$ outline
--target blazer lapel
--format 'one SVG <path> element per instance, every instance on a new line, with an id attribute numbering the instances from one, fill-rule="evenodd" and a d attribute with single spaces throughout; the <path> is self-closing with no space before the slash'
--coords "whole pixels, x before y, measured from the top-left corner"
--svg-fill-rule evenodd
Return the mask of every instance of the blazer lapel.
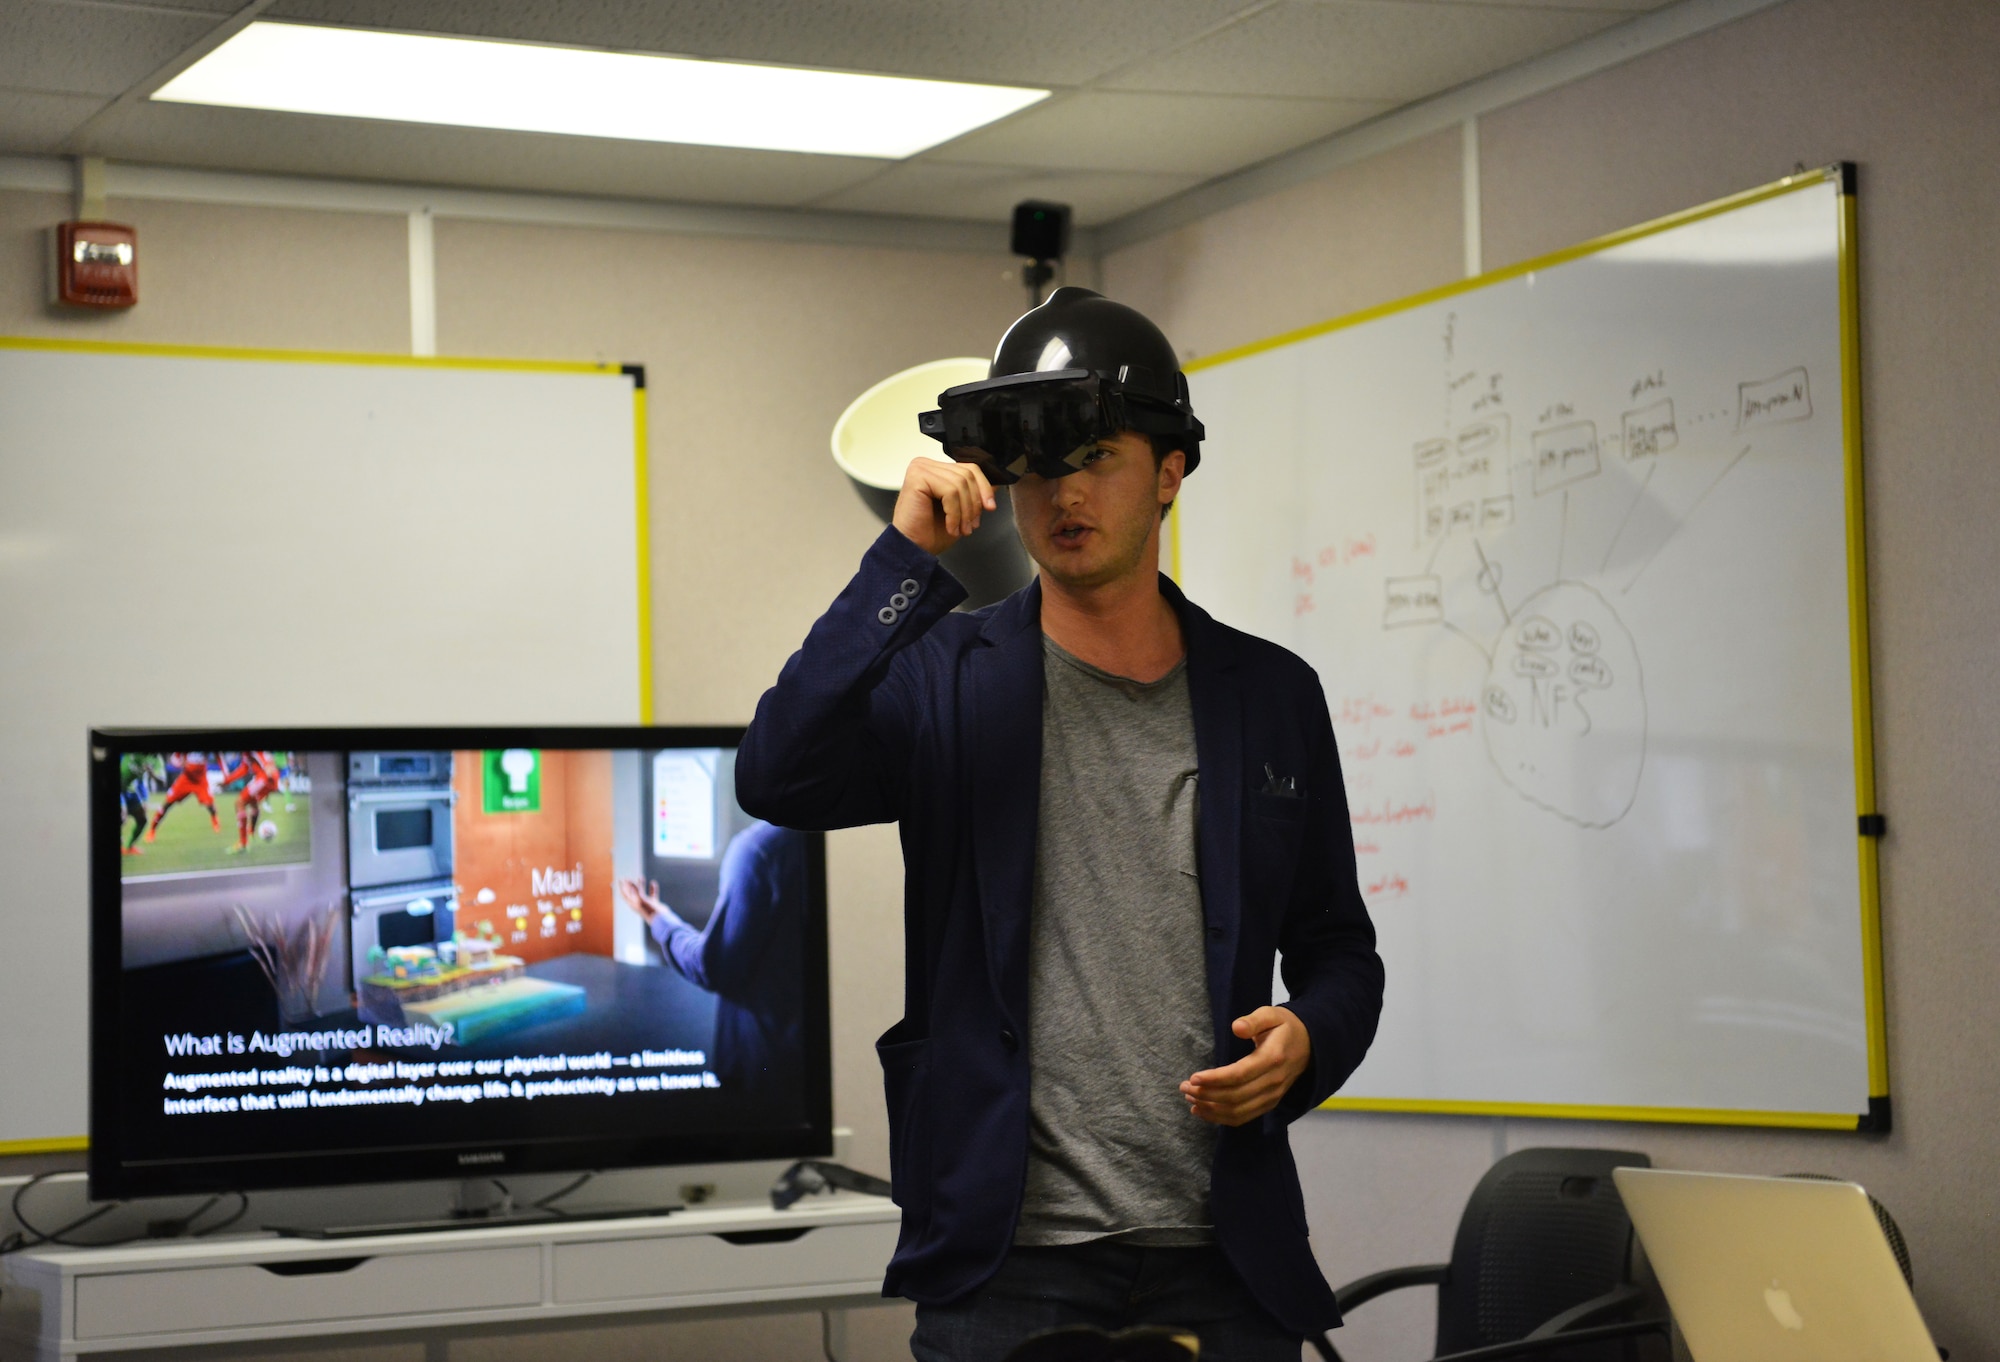
<path id="1" fill-rule="evenodd" d="M 1039 582 L 1004 601 L 980 633 L 981 644 L 967 654 L 965 723 L 960 749 L 969 755 L 964 778 L 969 782 L 974 819 L 971 834 L 988 968 L 995 996 L 1017 1031 L 1026 1026 L 1028 1001 L 1027 956 L 1039 803 L 1044 682 Z"/>
<path id="2" fill-rule="evenodd" d="M 1206 961 L 1211 1006 L 1219 1057 L 1227 1057 L 1238 1044 L 1229 1029 L 1233 1019 L 1231 993 L 1241 918 L 1243 724 L 1242 701 L 1235 659 L 1205 611 L 1187 601 L 1174 583 L 1162 575 L 1162 590 L 1180 617 L 1187 650 L 1189 691 L 1197 749 L 1199 802 L 1197 848 L 1204 918 L 1208 927 Z"/>

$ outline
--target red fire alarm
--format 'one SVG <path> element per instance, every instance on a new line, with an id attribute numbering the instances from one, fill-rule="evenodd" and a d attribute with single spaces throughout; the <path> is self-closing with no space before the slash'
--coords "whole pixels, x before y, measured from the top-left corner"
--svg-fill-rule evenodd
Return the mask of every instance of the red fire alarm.
<path id="1" fill-rule="evenodd" d="M 135 306 L 137 299 L 136 233 L 131 226 L 98 221 L 68 221 L 56 228 L 55 301 L 72 306 L 112 309 Z"/>

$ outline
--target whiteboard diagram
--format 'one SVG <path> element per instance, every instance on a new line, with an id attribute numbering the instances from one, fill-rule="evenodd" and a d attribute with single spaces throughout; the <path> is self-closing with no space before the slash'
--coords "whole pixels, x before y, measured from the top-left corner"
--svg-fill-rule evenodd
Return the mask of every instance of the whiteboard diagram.
<path id="1" fill-rule="evenodd" d="M 1502 779 L 1535 804 L 1581 827 L 1610 827 L 1630 812 L 1645 761 L 1645 706 L 1642 671 L 1635 642 L 1609 603 L 1590 586 L 1562 580 L 1529 596 L 1496 641 L 1479 707 L 1488 754 Z"/>
<path id="2" fill-rule="evenodd" d="M 1351 326 L 1337 325 L 1193 366 L 1192 393 L 1209 431 L 1202 469 L 1181 495 L 1178 575 L 1189 596 L 1228 622 L 1287 644 L 1319 669 L 1340 744 L 1360 876 L 1390 975 L 1381 1037 L 1342 1097 L 1404 1106 L 1854 1126 L 1883 1086 L 1869 1047 L 1872 904 L 1854 870 L 1858 774 L 1850 642 L 1839 183 L 1817 176 L 1741 205 L 1457 288 Z"/>

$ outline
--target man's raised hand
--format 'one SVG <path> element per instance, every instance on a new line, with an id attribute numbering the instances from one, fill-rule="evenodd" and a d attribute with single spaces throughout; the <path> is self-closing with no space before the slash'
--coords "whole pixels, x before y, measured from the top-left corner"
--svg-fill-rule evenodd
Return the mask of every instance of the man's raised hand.
<path id="1" fill-rule="evenodd" d="M 891 519 L 895 528 L 925 552 L 938 556 L 978 528 L 982 512 L 998 509 L 992 485 L 976 465 L 919 457 L 910 461 Z"/>
<path id="2" fill-rule="evenodd" d="M 657 881 L 650 881 L 648 888 L 642 889 L 636 879 L 616 878 L 614 882 L 617 892 L 627 906 L 637 912 L 649 922 L 657 915 L 661 908 Z"/>
<path id="3" fill-rule="evenodd" d="M 1233 1033 L 1254 1043 L 1253 1053 L 1227 1066 L 1197 1072 L 1179 1086 L 1192 1115 L 1214 1124 L 1238 1127 L 1271 1111 L 1310 1064 L 1312 1040 L 1303 1022 L 1287 1008 L 1266 1005 L 1233 1022 Z"/>

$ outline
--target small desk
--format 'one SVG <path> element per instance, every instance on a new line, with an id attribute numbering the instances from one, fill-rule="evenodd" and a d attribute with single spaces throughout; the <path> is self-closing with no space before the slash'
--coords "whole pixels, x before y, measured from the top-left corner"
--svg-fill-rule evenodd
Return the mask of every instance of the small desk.
<path id="1" fill-rule="evenodd" d="M 899 1213 L 887 1199 L 843 1192 L 778 1212 L 763 1204 L 705 1206 L 663 1217 L 494 1227 L 327 1242 L 252 1236 L 87 1249 L 44 1247 L 7 1258 L 0 1327 L 11 1353 L 29 1349 L 38 1362 L 64 1362 L 91 1354 L 337 1335 L 422 1334 L 441 1340 L 453 1333 L 582 1326 L 615 1317 L 672 1312 L 843 1310 L 881 1304 L 880 1281 L 896 1241 Z M 845 1332 L 837 1315 L 829 1331 L 837 1346 Z"/>

